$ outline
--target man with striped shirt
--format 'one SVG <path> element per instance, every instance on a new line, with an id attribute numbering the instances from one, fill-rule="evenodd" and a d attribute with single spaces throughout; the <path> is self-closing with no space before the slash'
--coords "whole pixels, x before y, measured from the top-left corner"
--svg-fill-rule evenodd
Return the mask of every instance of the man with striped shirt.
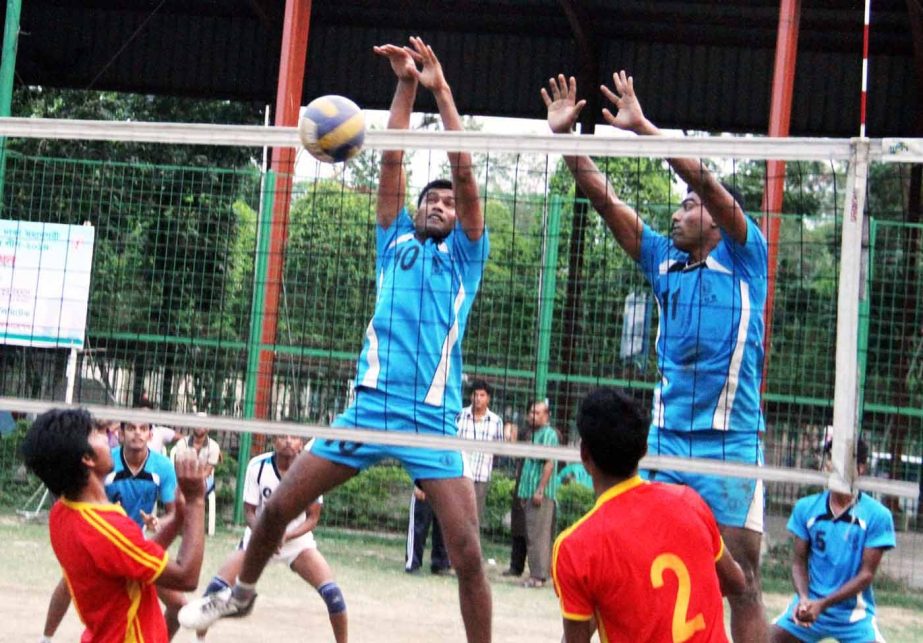
<path id="1" fill-rule="evenodd" d="M 551 549 L 554 526 L 558 481 L 555 473 L 556 461 L 549 459 L 526 458 L 524 462 L 517 491 L 518 501 L 522 506 L 525 519 L 527 550 L 527 554 L 530 576 L 523 584 L 524 587 L 540 588 L 544 586 L 550 574 Z M 526 418 L 531 430 L 531 443 L 535 445 L 558 446 L 559 438 L 556 429 L 550 426 L 550 409 L 547 401 L 536 401 L 530 407 Z"/>
<path id="2" fill-rule="evenodd" d="M 503 421 L 500 416 L 490 410 L 491 388 L 484 379 L 474 379 L 470 386 L 470 405 L 462 409 L 457 418 L 458 437 L 472 440 L 491 441 L 504 441 Z M 479 521 L 482 526 L 488 489 L 493 466 L 493 454 L 474 451 L 463 452 L 467 467 L 474 482 Z"/>

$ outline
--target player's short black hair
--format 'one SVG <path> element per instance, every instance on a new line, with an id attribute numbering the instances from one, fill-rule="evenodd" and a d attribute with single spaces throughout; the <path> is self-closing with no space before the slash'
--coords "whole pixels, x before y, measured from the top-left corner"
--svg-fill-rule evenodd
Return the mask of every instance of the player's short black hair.
<path id="1" fill-rule="evenodd" d="M 433 189 L 452 189 L 453 185 L 452 181 L 447 179 L 435 179 L 426 184 L 418 196 L 417 207 L 418 209 L 420 207 L 427 193 Z"/>
<path id="2" fill-rule="evenodd" d="M 28 431 L 19 450 L 25 464 L 48 488 L 54 495 L 75 498 L 85 486 L 89 478 L 89 471 L 82 461 L 83 456 L 94 453 L 87 439 L 94 427 L 93 419 L 85 409 L 52 409 L 38 416 Z"/>
<path id="3" fill-rule="evenodd" d="M 577 416 L 576 424 L 582 442 L 596 466 L 606 474 L 626 479 L 634 473 L 640 460 L 646 454 L 649 425 L 648 418 L 636 401 L 624 392 L 611 387 L 603 387 L 590 392 L 581 403 Z"/>
<path id="4" fill-rule="evenodd" d="M 469 396 L 476 391 L 482 390 L 486 392 L 488 396 L 492 395 L 492 390 L 489 384 L 485 380 L 478 378 L 471 380 L 469 387 Z"/>
<path id="5" fill-rule="evenodd" d="M 720 185 L 730 194 L 741 209 L 746 213 L 746 209 L 743 196 L 741 192 L 731 185 L 723 181 L 720 181 Z M 692 187 L 687 185 L 687 194 L 695 191 Z"/>
<path id="6" fill-rule="evenodd" d="M 859 438 L 856 447 L 856 461 L 857 465 L 868 465 L 869 448 L 867 443 L 861 438 Z M 825 456 L 830 456 L 832 449 L 832 439 L 828 439 L 825 443 L 823 451 Z"/>

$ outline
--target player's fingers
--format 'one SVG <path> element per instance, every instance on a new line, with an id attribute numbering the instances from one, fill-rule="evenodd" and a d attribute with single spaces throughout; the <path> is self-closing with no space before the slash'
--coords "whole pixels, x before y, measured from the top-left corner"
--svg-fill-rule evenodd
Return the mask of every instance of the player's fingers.
<path id="1" fill-rule="evenodd" d="M 550 106 L 552 102 L 552 100 L 545 88 L 541 88 L 540 93 L 546 108 Z"/>
<path id="2" fill-rule="evenodd" d="M 600 88 L 601 93 L 603 94 L 605 98 L 618 107 L 620 100 L 620 96 L 611 91 L 606 85 L 601 85 Z"/>
<path id="3" fill-rule="evenodd" d="M 607 123 L 611 125 L 615 125 L 616 119 L 614 115 L 606 108 L 602 108 L 602 114 L 604 119 Z"/>

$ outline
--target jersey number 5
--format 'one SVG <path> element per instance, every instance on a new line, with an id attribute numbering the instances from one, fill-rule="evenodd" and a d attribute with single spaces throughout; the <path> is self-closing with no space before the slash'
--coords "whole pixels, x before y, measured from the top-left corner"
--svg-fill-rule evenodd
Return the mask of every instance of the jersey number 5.
<path id="1" fill-rule="evenodd" d="M 677 555 L 670 553 L 663 553 L 656 557 L 650 568 L 650 577 L 652 585 L 656 590 L 664 587 L 664 570 L 671 570 L 678 579 L 677 595 L 672 620 L 672 639 L 674 643 L 682 643 L 688 640 L 697 632 L 705 629 L 706 625 L 703 613 L 698 613 L 690 620 L 686 620 L 691 590 L 691 582 L 687 567 Z"/>

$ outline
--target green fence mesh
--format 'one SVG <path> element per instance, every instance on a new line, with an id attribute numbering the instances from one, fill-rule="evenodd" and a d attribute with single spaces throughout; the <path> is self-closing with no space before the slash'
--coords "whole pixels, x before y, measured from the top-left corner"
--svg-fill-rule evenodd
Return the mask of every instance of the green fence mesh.
<path id="1" fill-rule="evenodd" d="M 267 191 L 259 171 L 30 157 L 9 153 L 2 212 L 7 219 L 94 225 L 96 238 L 86 349 L 80 355 L 75 400 L 129 406 L 146 394 L 161 409 L 241 416 L 252 401 L 255 350 L 275 351 L 269 417 L 325 424 L 346 406 L 357 352 L 374 303 L 375 195 L 354 172 L 297 182 L 291 196 Z M 657 376 L 653 346 L 657 312 L 642 276 L 593 211 L 572 197 L 572 187 L 554 171 L 542 180 L 518 175 L 518 159 L 494 159 L 497 166 L 483 200 L 493 248 L 465 342 L 466 373 L 486 377 L 496 388 L 492 406 L 509 421 L 521 423 L 530 397 L 547 394 L 558 426 L 567 433 L 579 397 L 596 384 L 615 383 L 632 389 L 647 402 Z M 812 468 L 832 412 L 839 234 L 837 201 L 845 183 L 841 172 L 828 167 L 815 170 L 813 186 L 825 192 L 810 215 L 783 216 L 765 395 L 767 463 Z M 871 212 L 869 302 L 862 316 L 864 396 L 863 432 L 872 444 L 878 472 L 906 480 L 919 480 L 923 417 L 923 325 L 921 225 L 897 222 L 893 212 Z M 0 346 L 0 394 L 30 398 L 63 399 L 66 351 Z M 631 160 L 616 168 L 617 189 L 654 227 L 665 228 L 677 201 L 673 179 L 662 162 Z M 262 320 L 253 316 L 254 304 L 264 293 L 266 217 L 276 199 L 291 198 L 275 343 L 258 345 Z M 12 449 L 0 453 L 2 471 L 17 469 Z M 236 456 L 237 435 L 228 435 L 226 447 Z M 261 207 L 265 229 L 258 231 Z"/>

